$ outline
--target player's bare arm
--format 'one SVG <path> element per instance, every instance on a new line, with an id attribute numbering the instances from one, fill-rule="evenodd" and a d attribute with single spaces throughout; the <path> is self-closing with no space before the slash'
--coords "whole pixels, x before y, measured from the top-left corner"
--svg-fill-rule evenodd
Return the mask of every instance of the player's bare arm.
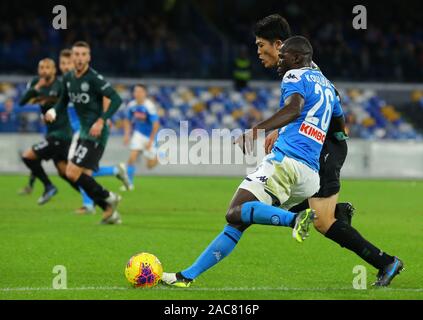
<path id="1" fill-rule="evenodd" d="M 154 142 L 155 137 L 159 129 L 160 124 L 159 123 L 157 120 L 156 122 L 154 122 L 151 134 L 150 133 L 149 141 L 147 146 L 147 150 L 149 150 L 153 144 Z"/>
<path id="2" fill-rule="evenodd" d="M 285 103 L 283 108 L 282 108 L 272 116 L 266 120 L 263 121 L 258 124 L 249 131 L 237 139 L 235 142 L 240 146 L 244 153 L 250 153 L 252 149 L 253 141 L 257 138 L 258 130 L 263 130 L 266 132 L 284 127 L 285 126 L 300 116 L 302 110 L 304 106 L 304 99 L 299 93 L 294 93 L 286 99 Z"/>

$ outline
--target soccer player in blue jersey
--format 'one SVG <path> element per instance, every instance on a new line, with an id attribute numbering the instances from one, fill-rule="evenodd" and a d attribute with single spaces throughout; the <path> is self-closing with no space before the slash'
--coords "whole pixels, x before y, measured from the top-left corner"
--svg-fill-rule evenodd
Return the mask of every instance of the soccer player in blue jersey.
<path id="1" fill-rule="evenodd" d="M 307 209 L 296 215 L 287 209 L 314 195 L 319 189 L 319 157 L 332 116 L 339 119 L 343 113 L 332 84 L 320 71 L 312 68 L 313 48 L 305 37 L 295 36 L 285 41 L 281 51 L 280 71 L 283 75 L 282 86 L 281 109 L 268 119 L 261 122 L 237 140 L 241 147 L 248 150 L 257 136 L 258 129 L 267 132 L 284 127 L 270 154 L 266 156 L 254 172 L 248 175 L 240 185 L 232 200 L 226 215 L 227 224 L 221 232 L 190 267 L 178 273 L 163 273 L 162 281 L 167 284 L 182 287 L 188 287 L 194 279 L 231 253 L 247 228 L 253 224 L 293 227 L 293 237 L 301 243 L 308 235 L 308 227 L 314 216 L 313 210 Z"/>
<path id="2" fill-rule="evenodd" d="M 352 251 L 379 271 L 374 286 L 388 286 L 392 280 L 403 268 L 403 262 L 399 259 L 384 252 L 365 239 L 356 229 L 351 226 L 351 220 L 353 209 L 350 203 L 337 203 L 340 189 L 340 172 L 347 155 L 347 148 L 345 128 L 345 123 L 339 119 L 332 117 L 320 157 L 320 189 L 314 196 L 289 210 L 293 212 L 300 212 L 311 206 L 316 212 L 318 218 L 314 220 L 314 226 L 321 234 L 347 249 Z M 290 28 L 288 22 L 277 13 L 266 17 L 257 22 L 254 30 L 259 58 L 266 68 L 276 68 L 279 60 L 279 52 L 284 40 L 290 36 Z M 265 145 L 266 153 L 270 153 L 280 132 L 276 130 L 267 136 Z M 316 64 L 312 62 L 312 67 L 318 69 Z M 340 99 L 338 93 L 336 99 Z"/>
<path id="3" fill-rule="evenodd" d="M 134 85 L 133 93 L 134 99 L 127 104 L 126 117 L 124 124 L 124 144 L 126 145 L 130 144 L 130 148 L 131 152 L 127 164 L 129 180 L 129 185 L 124 184 L 123 188 L 127 190 L 133 190 L 134 186 L 135 164 L 138 158 L 141 153 L 147 160 L 146 164 L 148 169 L 152 169 L 158 164 L 157 153 L 157 134 L 160 125 L 159 118 L 155 105 L 147 96 L 147 89 L 145 85 L 141 84 Z"/>

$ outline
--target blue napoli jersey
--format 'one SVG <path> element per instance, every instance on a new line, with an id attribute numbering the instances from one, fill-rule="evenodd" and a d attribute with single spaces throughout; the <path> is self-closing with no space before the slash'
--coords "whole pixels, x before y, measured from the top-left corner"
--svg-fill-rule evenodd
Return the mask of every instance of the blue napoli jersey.
<path id="1" fill-rule="evenodd" d="M 292 122 L 280 130 L 278 138 L 274 146 L 272 151 L 277 158 L 281 158 L 285 155 L 304 163 L 314 170 L 319 171 L 319 160 L 321 151 L 331 120 L 332 116 L 339 117 L 343 115 L 343 111 L 339 100 L 335 92 L 333 84 L 324 76 L 320 70 L 308 68 L 294 69 L 287 72 L 284 77 L 281 84 L 281 101 L 280 106 L 284 108 L 284 101 L 290 96 L 295 93 L 301 94 L 305 101 L 304 106 L 300 116 Z"/>
<path id="2" fill-rule="evenodd" d="M 80 129 L 80 122 L 78 116 L 74 107 L 72 104 L 70 104 L 67 109 L 70 122 L 72 129 L 74 133 L 79 131 Z"/>
<path id="3" fill-rule="evenodd" d="M 134 100 L 129 103 L 127 109 L 126 116 L 129 121 L 131 121 L 132 126 L 134 131 L 136 131 L 148 137 L 150 136 L 153 128 L 153 124 L 159 121 L 159 117 L 157 114 L 156 109 L 154 105 L 150 99 L 146 99 L 144 103 L 140 105 Z"/>

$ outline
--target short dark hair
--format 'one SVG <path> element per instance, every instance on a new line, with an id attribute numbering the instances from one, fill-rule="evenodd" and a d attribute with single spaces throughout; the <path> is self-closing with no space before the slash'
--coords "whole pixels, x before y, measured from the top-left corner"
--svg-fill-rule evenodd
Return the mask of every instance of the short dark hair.
<path id="1" fill-rule="evenodd" d="M 309 64 L 312 60 L 313 54 L 313 48 L 311 44 L 308 39 L 302 36 L 293 36 L 284 41 L 283 47 L 283 50 L 295 52 L 300 54 L 304 56 L 306 60 Z"/>
<path id="2" fill-rule="evenodd" d="M 254 35 L 269 41 L 272 43 L 278 40 L 284 41 L 291 36 L 291 30 L 289 24 L 285 18 L 278 14 L 272 14 L 260 20 L 255 24 L 254 29 Z"/>
<path id="3" fill-rule="evenodd" d="M 72 54 L 72 51 L 69 49 L 64 49 L 60 51 L 60 53 L 59 57 L 63 57 L 70 58 Z"/>
<path id="4" fill-rule="evenodd" d="M 78 41 L 74 43 L 72 47 L 84 47 L 90 50 L 90 47 L 88 43 L 84 41 Z"/>
<path id="5" fill-rule="evenodd" d="M 134 88 L 139 87 L 143 88 L 146 92 L 147 90 L 147 89 L 146 85 L 141 83 L 138 83 L 134 85 Z"/>

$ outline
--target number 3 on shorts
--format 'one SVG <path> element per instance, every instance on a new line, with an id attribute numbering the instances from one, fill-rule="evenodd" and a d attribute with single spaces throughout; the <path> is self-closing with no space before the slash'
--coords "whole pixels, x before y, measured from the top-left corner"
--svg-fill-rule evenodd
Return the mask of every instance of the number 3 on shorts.
<path id="1" fill-rule="evenodd" d="M 79 145 L 76 150 L 75 152 L 76 162 L 79 163 L 83 160 L 86 155 L 88 151 L 88 148 L 81 145 Z"/>

